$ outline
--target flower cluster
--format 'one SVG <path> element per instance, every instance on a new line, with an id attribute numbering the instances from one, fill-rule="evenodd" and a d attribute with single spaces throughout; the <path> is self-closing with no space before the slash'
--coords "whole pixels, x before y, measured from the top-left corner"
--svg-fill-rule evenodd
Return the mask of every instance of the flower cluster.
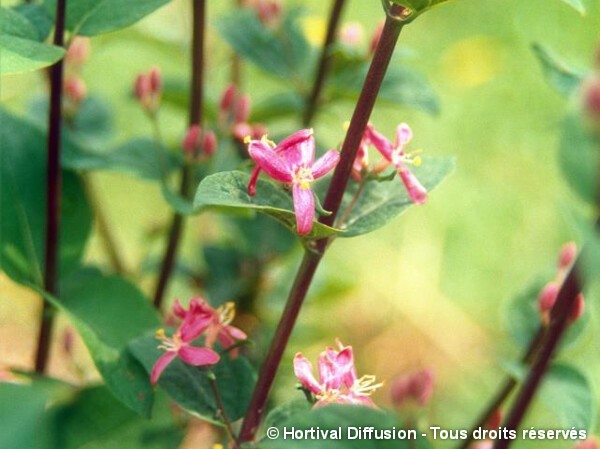
<path id="1" fill-rule="evenodd" d="M 65 111 L 67 115 L 73 115 L 87 96 L 87 86 L 80 73 L 83 66 L 89 58 L 90 52 L 90 39 L 85 37 L 77 36 L 73 38 L 65 55 L 65 74 L 64 85 L 65 99 L 69 102 L 65 106 Z"/>
<path id="2" fill-rule="evenodd" d="M 332 149 L 315 161 L 315 142 L 312 129 L 304 129 L 294 133 L 281 141 L 278 145 L 264 138 L 259 140 L 247 138 L 249 155 L 257 164 L 252 173 L 250 182 L 248 186 L 248 193 L 253 196 L 256 191 L 256 184 L 260 171 L 264 170 L 271 178 L 287 184 L 291 184 L 296 221 L 298 235 L 307 235 L 312 229 L 315 212 L 315 202 L 311 188 L 312 183 L 325 175 L 335 167 L 339 161 L 339 153 Z"/>
<path id="3" fill-rule="evenodd" d="M 569 270 L 573 264 L 577 253 L 577 248 L 574 242 L 569 242 L 562 247 L 557 263 L 557 273 L 555 279 L 547 283 L 538 295 L 538 307 L 543 323 L 549 325 L 551 311 L 556 303 L 561 286 Z M 570 323 L 575 321 L 581 317 L 585 310 L 585 303 L 583 294 L 580 293 L 577 297 L 569 318 Z"/>
<path id="4" fill-rule="evenodd" d="M 167 337 L 163 329 L 157 331 L 156 336 L 161 342 L 159 348 L 167 351 L 156 361 L 151 374 L 151 383 L 156 384 L 164 369 L 177 357 L 187 364 L 195 366 L 205 366 L 217 364 L 220 359 L 219 354 L 212 349 L 217 340 L 225 350 L 232 348 L 236 342 L 247 338 L 245 333 L 230 324 L 235 316 L 235 308 L 233 303 L 227 303 L 216 309 L 212 308 L 203 297 L 196 297 L 191 300 L 187 310 L 176 299 L 173 309 L 173 314 L 183 321 L 171 337 Z M 205 337 L 204 346 L 193 346 L 192 343 L 204 334 Z M 235 357 L 238 349 L 233 349 L 230 354 Z"/>
<path id="5" fill-rule="evenodd" d="M 229 133 L 237 141 L 242 143 L 248 135 L 252 138 L 259 139 L 266 134 L 267 130 L 265 125 L 258 123 L 252 124 L 249 122 L 251 107 L 251 100 L 249 95 L 241 92 L 235 84 L 229 84 L 224 91 L 221 97 L 219 104 L 218 118 L 220 126 L 224 133 Z"/>
<path id="6" fill-rule="evenodd" d="M 412 140 L 413 134 L 411 129 L 407 124 L 403 123 L 397 126 L 395 142 L 393 143 L 377 131 L 372 124 L 368 124 L 360 144 L 359 150 L 353 166 L 353 177 L 356 179 L 361 179 L 362 173 L 368 169 L 368 148 L 372 145 L 383 157 L 387 161 L 386 165 L 390 164 L 394 166 L 412 201 L 416 204 L 422 204 L 426 202 L 427 198 L 427 191 L 412 172 L 409 170 L 408 165 L 420 166 L 421 160 L 419 157 L 406 152 L 405 147 Z M 375 171 L 381 171 L 384 167 L 376 167 Z"/>
<path id="7" fill-rule="evenodd" d="M 381 383 L 375 384 L 375 376 L 368 375 L 358 378 L 354 364 L 353 350 L 351 346 L 344 346 L 338 341 L 338 350 L 328 347 L 319 355 L 318 364 L 319 381 L 314 377 L 312 364 L 301 353 L 297 353 L 294 358 L 294 373 L 304 388 L 305 388 L 316 397 L 315 407 L 323 406 L 334 403 L 360 405 L 372 407 L 376 407 L 370 396 L 377 389 L 383 385 Z"/>
<path id="8" fill-rule="evenodd" d="M 211 157 L 216 152 L 218 145 L 217 138 L 214 132 L 210 129 L 203 129 L 198 125 L 192 125 L 186 133 L 182 141 L 182 146 L 186 158 L 192 161 L 198 160 L 199 161 Z"/>

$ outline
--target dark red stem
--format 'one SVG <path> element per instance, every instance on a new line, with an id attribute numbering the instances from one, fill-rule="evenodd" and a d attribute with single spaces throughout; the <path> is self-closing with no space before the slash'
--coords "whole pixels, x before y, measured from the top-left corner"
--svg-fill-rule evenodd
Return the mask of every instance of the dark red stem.
<path id="1" fill-rule="evenodd" d="M 582 292 L 582 286 L 579 272 L 582 257 L 580 256 L 571 270 L 560 289 L 556 303 L 551 312 L 550 323 L 548 329 L 529 371 L 511 407 L 503 426 L 510 431 L 517 431 L 548 369 L 562 337 L 568 327 L 570 317 L 577 297 Z M 515 439 L 498 439 L 494 444 L 493 449 L 507 449 Z"/>
<path id="2" fill-rule="evenodd" d="M 44 290 L 53 295 L 58 295 L 58 276 L 59 254 L 61 178 L 60 161 L 61 147 L 60 143 L 61 137 L 62 116 L 61 109 L 63 81 L 63 61 L 62 59 L 50 67 L 50 104 L 47 147 L 48 148 L 46 204 L 46 232 L 45 241 Z M 44 373 L 47 365 L 53 324 L 53 307 L 44 300 L 35 363 L 35 370 L 39 373 Z M 64 42 L 66 0 L 57 0 L 54 39 L 54 45 L 62 47 Z"/>
<path id="3" fill-rule="evenodd" d="M 243 423 L 239 439 L 241 443 L 252 441 L 264 414 L 269 393 L 294 326 L 315 273 L 327 247 L 329 239 L 318 240 L 314 248 L 306 251 L 289 294 L 286 305 L 265 360 L 262 366 L 248 410 Z M 376 100 L 378 92 L 390 61 L 403 24 L 388 17 L 382 35 L 379 46 L 376 51 L 356 106 L 341 152 L 341 159 L 334 173 L 326 198 L 325 206 L 326 210 L 333 211 L 332 215 L 321 219 L 323 223 L 332 223 L 339 209 L 343 195 L 360 142 Z"/>
<path id="4" fill-rule="evenodd" d="M 302 121 L 304 127 L 309 127 L 318 108 L 320 96 L 323 89 L 326 77 L 332 62 L 332 49 L 335 39 L 343 8 L 345 4 L 345 0 L 334 0 L 329 19 L 327 31 L 319 62 L 315 79 L 310 95 L 308 98 Z"/>
<path id="5" fill-rule="evenodd" d="M 203 108 L 204 58 L 204 52 L 206 0 L 192 0 L 193 12 L 193 30 L 191 50 L 191 87 L 188 125 L 202 124 Z M 161 308 L 167 287 L 174 268 L 177 253 L 184 227 L 185 217 L 178 213 L 174 213 L 170 227 L 168 239 L 154 296 L 153 302 L 157 310 Z M 191 196 L 192 173 L 190 165 L 186 165 L 182 171 L 180 186 L 180 195 L 187 198 Z"/>

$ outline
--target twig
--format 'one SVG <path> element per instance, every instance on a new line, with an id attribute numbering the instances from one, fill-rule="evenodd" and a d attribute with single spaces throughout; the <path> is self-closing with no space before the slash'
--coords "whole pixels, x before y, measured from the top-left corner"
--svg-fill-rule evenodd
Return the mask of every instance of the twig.
<path id="1" fill-rule="evenodd" d="M 229 439 L 232 444 L 233 449 L 239 449 L 239 444 L 236 438 L 230 421 L 225 411 L 224 405 L 214 373 L 210 372 L 209 377 L 211 386 L 217 407 L 217 411 L 219 415 L 219 417 L 222 421 Z"/>
<path id="2" fill-rule="evenodd" d="M 60 216 L 61 180 L 60 157 L 61 152 L 62 100 L 63 78 L 63 58 L 50 68 L 50 110 L 49 114 L 47 147 L 48 151 L 47 178 L 45 254 L 44 281 L 44 290 L 54 295 L 58 293 L 59 240 L 60 234 Z M 45 373 L 48 359 L 53 322 L 53 308 L 48 302 L 44 300 L 35 361 L 35 370 L 39 373 Z M 54 38 L 53 42 L 55 46 L 63 47 L 64 43 L 66 0 L 57 0 Z"/>

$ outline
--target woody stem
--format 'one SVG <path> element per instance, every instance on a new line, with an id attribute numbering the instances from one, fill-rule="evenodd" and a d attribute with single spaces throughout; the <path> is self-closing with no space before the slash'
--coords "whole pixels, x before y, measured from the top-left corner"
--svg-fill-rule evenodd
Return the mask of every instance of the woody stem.
<path id="1" fill-rule="evenodd" d="M 368 73 L 351 120 L 347 134 L 341 150 L 340 161 L 336 168 L 326 196 L 324 208 L 333 213 L 329 216 L 320 218 L 320 222 L 329 225 L 333 224 L 340 207 L 341 202 L 359 146 L 400 33 L 404 23 L 391 18 L 396 9 L 403 8 L 393 4 L 392 10 L 386 21 L 379 44 L 376 50 Z M 265 412 L 268 397 L 283 355 L 314 275 L 329 243 L 329 239 L 325 238 L 314 242 L 314 249 L 306 251 L 290 291 L 284 311 L 276 329 L 271 345 L 261 369 L 257 383 L 243 423 L 239 438 L 242 443 L 253 440 Z"/>

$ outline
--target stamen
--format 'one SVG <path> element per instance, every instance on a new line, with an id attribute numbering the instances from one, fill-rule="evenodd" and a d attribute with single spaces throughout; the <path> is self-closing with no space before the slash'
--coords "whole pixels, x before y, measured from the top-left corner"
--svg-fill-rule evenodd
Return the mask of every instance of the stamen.
<path id="1" fill-rule="evenodd" d="M 227 302 L 218 308 L 217 311 L 219 314 L 219 319 L 221 324 L 225 325 L 229 325 L 233 320 L 235 316 L 235 303 L 230 301 L 231 302 Z"/>
<path id="2" fill-rule="evenodd" d="M 352 387 L 353 391 L 359 394 L 366 395 L 370 395 L 376 390 L 383 386 L 382 381 L 381 383 L 373 384 L 376 380 L 376 377 L 373 375 L 365 375 L 358 379 L 357 379 Z"/>

